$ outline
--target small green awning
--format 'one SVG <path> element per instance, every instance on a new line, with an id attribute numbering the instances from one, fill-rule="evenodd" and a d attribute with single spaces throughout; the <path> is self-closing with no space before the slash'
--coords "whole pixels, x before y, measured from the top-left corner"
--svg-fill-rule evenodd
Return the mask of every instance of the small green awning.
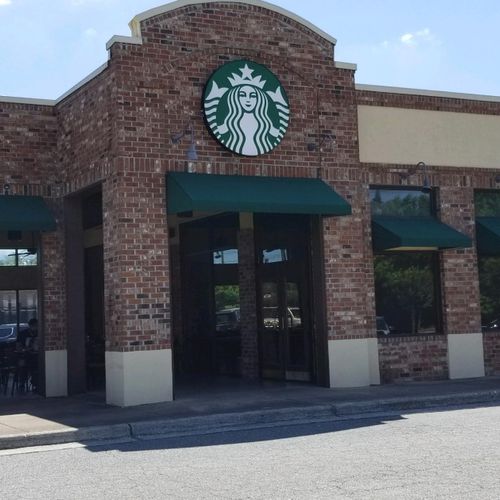
<path id="1" fill-rule="evenodd" d="M 0 197 L 0 230 L 5 231 L 54 231 L 56 228 L 56 221 L 46 205 L 42 197 L 35 196 L 4 195 Z"/>
<path id="2" fill-rule="evenodd" d="M 434 250 L 450 248 L 463 248 L 472 246 L 472 240 L 467 236 L 454 229 L 431 216 L 423 217 L 405 217 L 377 216 L 372 219 L 372 236 L 374 249 L 379 251 L 386 250 Z"/>
<path id="3" fill-rule="evenodd" d="M 500 217 L 478 217 L 476 220 L 476 237 L 478 253 L 482 255 L 500 255 Z"/>
<path id="4" fill-rule="evenodd" d="M 339 215 L 351 215 L 351 206 L 322 180 L 314 178 L 283 178 L 254 176 L 220 175 L 185 173 L 170 173 L 167 178 L 168 190 L 168 213 L 179 213 L 196 211 L 209 212 L 240 212 Z"/>

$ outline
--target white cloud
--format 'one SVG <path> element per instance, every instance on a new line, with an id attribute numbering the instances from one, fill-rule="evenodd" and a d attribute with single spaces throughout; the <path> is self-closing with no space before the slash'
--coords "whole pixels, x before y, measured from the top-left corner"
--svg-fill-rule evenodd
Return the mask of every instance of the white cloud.
<path id="1" fill-rule="evenodd" d="M 439 39 L 432 33 L 429 28 L 424 28 L 414 32 L 409 32 L 401 35 L 399 41 L 403 44 L 409 46 L 415 46 L 424 43 L 436 45 L 440 45 L 441 43 Z"/>
<path id="2" fill-rule="evenodd" d="M 12 4 L 12 0 L 0 0 L 0 6 L 5 6 L 10 5 Z"/>
<path id="3" fill-rule="evenodd" d="M 97 30 L 91 27 L 92 28 L 87 28 L 84 32 L 85 37 L 90 38 L 95 38 L 93 37 L 97 36 Z"/>

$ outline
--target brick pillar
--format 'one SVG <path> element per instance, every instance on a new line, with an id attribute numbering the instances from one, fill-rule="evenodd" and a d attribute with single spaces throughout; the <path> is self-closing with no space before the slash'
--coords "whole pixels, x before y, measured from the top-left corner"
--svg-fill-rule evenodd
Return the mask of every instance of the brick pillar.
<path id="1" fill-rule="evenodd" d="M 464 378 L 484 376 L 483 336 L 481 330 L 480 298 L 476 248 L 473 244 L 472 248 L 446 250 L 441 252 L 441 267 L 443 307 L 443 328 L 448 337 L 448 352 L 449 374 L 450 378 Z M 440 202 L 441 220 L 474 239 L 475 225 L 473 188 L 459 187 L 440 187 Z"/>
<path id="2" fill-rule="evenodd" d="M 254 239 L 254 234 L 252 222 L 252 214 L 240 214 L 240 228 L 238 241 L 239 263 L 238 269 L 239 275 L 239 286 L 241 327 L 241 369 L 242 377 L 246 379 L 257 379 L 259 375 L 258 350 L 258 340 L 256 300 L 255 252 Z"/>
<path id="3" fill-rule="evenodd" d="M 331 217 L 323 219 L 326 296 L 330 382 L 330 387 L 347 387 L 364 386 L 380 383 L 377 342 L 375 324 L 374 280 L 373 271 L 373 257 L 370 245 L 370 212 L 368 196 L 368 187 L 356 182 L 336 182 L 331 186 L 352 204 L 352 216 Z"/>
<path id="4" fill-rule="evenodd" d="M 124 406 L 172 400 L 172 366 L 170 324 L 170 283 L 168 253 L 168 230 L 166 216 L 165 179 L 164 174 L 155 170 L 154 166 L 143 160 L 120 158 L 115 161 L 115 171 L 103 184 L 103 230 L 105 286 L 106 368 L 107 403 Z"/>
<path id="5" fill-rule="evenodd" d="M 68 389 L 67 352 L 66 297 L 65 270 L 65 251 L 62 208 L 62 199 L 46 200 L 52 212 L 56 217 L 58 224 L 56 232 L 42 233 L 41 238 L 41 250 L 42 304 L 38 305 L 43 326 L 43 374 L 45 381 L 45 395 L 49 397 L 66 396 Z"/>

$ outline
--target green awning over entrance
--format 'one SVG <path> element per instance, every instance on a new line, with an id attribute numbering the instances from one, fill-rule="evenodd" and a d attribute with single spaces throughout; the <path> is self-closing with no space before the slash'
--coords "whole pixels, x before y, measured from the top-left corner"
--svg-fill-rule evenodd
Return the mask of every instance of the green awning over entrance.
<path id="1" fill-rule="evenodd" d="M 478 253 L 484 255 L 500 255 L 500 217 L 478 217 L 476 220 L 476 236 Z"/>
<path id="2" fill-rule="evenodd" d="M 170 173 L 167 178 L 168 190 L 168 213 L 177 213 L 197 211 L 210 212 L 240 212 L 339 215 L 351 215 L 351 206 L 322 180 L 313 178 L 285 178 L 250 176 L 220 175 L 185 173 Z"/>
<path id="3" fill-rule="evenodd" d="M 472 240 L 467 236 L 454 229 L 431 216 L 425 217 L 397 217 L 381 216 L 372 218 L 372 236 L 374 249 L 379 251 L 386 250 L 433 250 L 451 248 L 463 248 L 472 246 Z"/>
<path id="4" fill-rule="evenodd" d="M 0 230 L 5 231 L 54 231 L 56 228 L 56 221 L 46 205 L 42 197 L 35 196 L 4 195 L 0 197 Z"/>

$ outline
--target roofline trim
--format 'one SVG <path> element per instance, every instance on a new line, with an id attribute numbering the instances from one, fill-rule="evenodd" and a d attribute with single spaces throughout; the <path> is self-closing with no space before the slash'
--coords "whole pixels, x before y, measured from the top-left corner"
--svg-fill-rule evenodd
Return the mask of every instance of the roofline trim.
<path id="1" fill-rule="evenodd" d="M 106 44 L 106 49 L 108 50 L 116 43 L 124 43 L 131 44 L 142 45 L 142 37 L 130 36 L 115 35 L 110 38 Z"/>
<path id="2" fill-rule="evenodd" d="M 351 70 L 356 71 L 357 69 L 357 64 L 353 63 L 344 62 L 338 61 L 334 61 L 334 65 L 336 68 L 343 69 Z"/>
<path id="3" fill-rule="evenodd" d="M 303 25 L 323 38 L 334 45 L 336 45 L 337 40 L 330 35 L 303 18 L 285 9 L 270 3 L 260 0 L 179 0 L 153 8 L 138 14 L 129 22 L 129 26 L 134 37 L 141 38 L 140 23 L 145 20 L 171 11 L 191 5 L 207 4 L 214 3 L 240 3 L 264 8 L 278 13 L 290 18 L 298 23 Z"/>
<path id="4" fill-rule="evenodd" d="M 475 94 L 459 93 L 454 92 L 419 89 L 385 86 L 361 84 L 356 84 L 354 89 L 362 91 L 370 91 L 384 93 L 390 93 L 421 96 L 436 97 L 477 101 L 500 102 L 500 96 Z"/>
<path id="5" fill-rule="evenodd" d="M 8 96 L 0 96 L 0 103 L 28 104 L 29 105 L 52 106 L 56 105 L 56 100 L 47 99 L 31 98 L 20 97 Z"/>

